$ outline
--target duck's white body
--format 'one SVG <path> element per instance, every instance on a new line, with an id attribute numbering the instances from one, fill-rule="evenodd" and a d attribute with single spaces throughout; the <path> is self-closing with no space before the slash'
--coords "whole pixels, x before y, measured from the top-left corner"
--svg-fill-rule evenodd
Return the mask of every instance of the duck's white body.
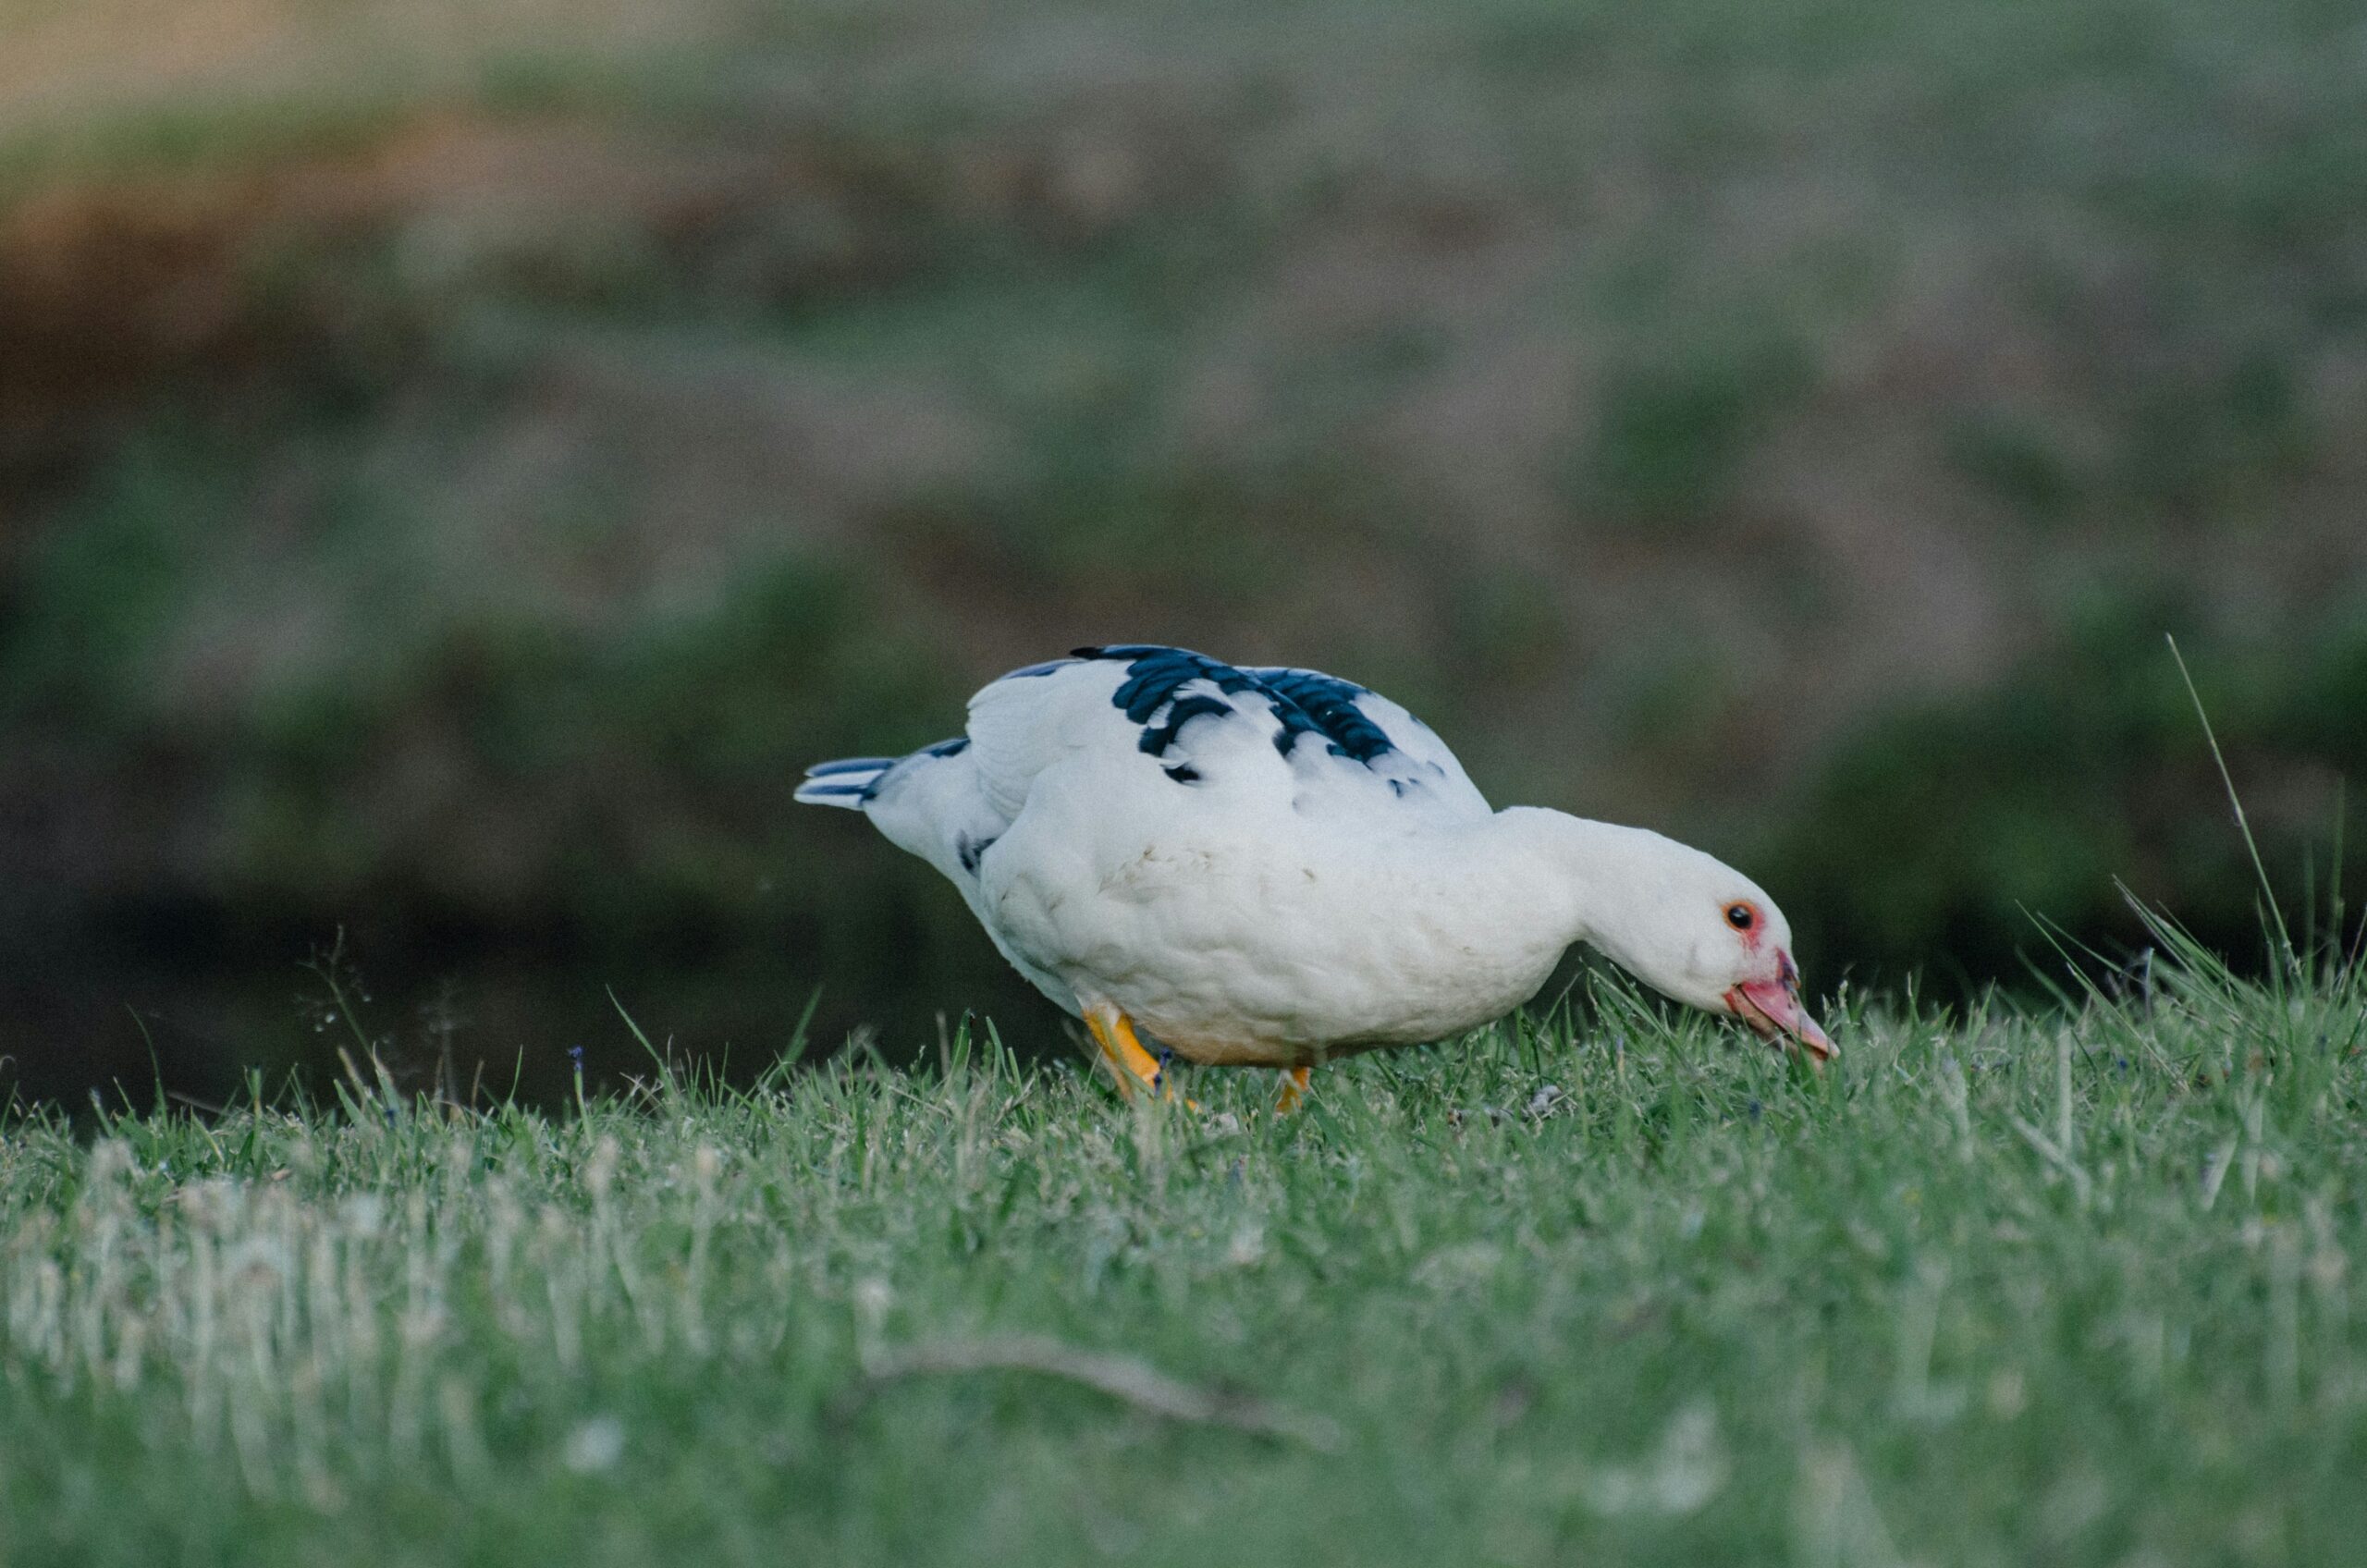
<path id="1" fill-rule="evenodd" d="M 1018 672 L 987 686 L 971 700 L 966 736 L 904 757 L 822 765 L 797 798 L 861 808 L 890 840 L 932 863 L 958 887 L 1001 952 L 1060 1006 L 1080 1016 L 1112 1009 L 1179 1055 L 1196 1062 L 1300 1067 L 1358 1049 L 1441 1039 L 1496 1019 L 1534 995 L 1572 941 L 1593 940 L 1632 966 L 1621 898 L 1662 862 L 1717 864 L 1656 835 L 1527 808 L 1493 811 L 1440 738 L 1394 702 L 1309 670 L 1244 670 L 1175 649 L 1122 646 Z"/>
<path id="2" fill-rule="evenodd" d="M 1221 799 L 1189 799 L 1174 806 L 1082 759 L 1044 780 L 1009 834 L 983 862 L 976 906 L 1000 942 L 1032 973 L 1056 977 L 1069 994 L 1106 998 L 1159 1039 L 1192 1060 L 1295 1065 L 1352 1047 L 1436 1040 L 1502 1015 L 1535 992 L 1567 945 L 1566 934 L 1542 929 L 1523 909 L 1525 867 L 1502 864 L 1502 839 L 1491 816 L 1429 823 L 1413 831 L 1367 831 L 1282 804 L 1236 811 Z"/>

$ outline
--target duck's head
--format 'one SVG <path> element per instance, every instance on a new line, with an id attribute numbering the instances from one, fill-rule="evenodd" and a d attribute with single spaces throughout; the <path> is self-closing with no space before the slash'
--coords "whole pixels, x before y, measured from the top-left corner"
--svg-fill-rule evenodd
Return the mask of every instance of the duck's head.
<path id="1" fill-rule="evenodd" d="M 1751 880 L 1708 854 L 1655 835 L 1642 835 L 1650 844 L 1620 901 L 1619 918 L 1600 923 L 1591 935 L 1595 946 L 1652 987 L 1676 1000 L 1711 1012 L 1733 1015 L 1778 1047 L 1796 1046 L 1819 1063 L 1836 1049 L 1804 1005 L 1789 923 L 1772 899 Z"/>

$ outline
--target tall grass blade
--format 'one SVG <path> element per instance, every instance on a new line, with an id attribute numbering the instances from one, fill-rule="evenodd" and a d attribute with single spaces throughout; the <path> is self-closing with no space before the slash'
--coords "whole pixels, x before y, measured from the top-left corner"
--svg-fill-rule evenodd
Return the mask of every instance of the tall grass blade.
<path id="1" fill-rule="evenodd" d="M 2261 887 L 2266 916 L 2273 923 L 2281 949 L 2285 976 L 2298 982 L 2301 977 L 2299 960 L 2292 939 L 2243 806 L 2197 688 L 2173 634 L 2165 637 L 2192 702 Z"/>

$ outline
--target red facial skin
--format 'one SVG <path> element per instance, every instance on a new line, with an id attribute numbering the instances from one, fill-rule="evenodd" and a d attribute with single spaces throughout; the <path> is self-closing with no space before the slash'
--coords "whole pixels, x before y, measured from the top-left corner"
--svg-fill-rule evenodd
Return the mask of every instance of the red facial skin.
<path id="1" fill-rule="evenodd" d="M 1778 949 L 1774 974 L 1765 978 L 1746 981 L 1727 990 L 1723 997 L 1730 1011 L 1772 1043 L 1797 1045 L 1815 1065 L 1835 1054 L 1834 1044 L 1806 1010 L 1800 996 L 1798 972 L 1789 953 Z M 1755 954 L 1760 948 L 1766 919 L 1756 904 L 1743 900 L 1724 911 L 1729 925 L 1735 927 L 1746 950 Z"/>

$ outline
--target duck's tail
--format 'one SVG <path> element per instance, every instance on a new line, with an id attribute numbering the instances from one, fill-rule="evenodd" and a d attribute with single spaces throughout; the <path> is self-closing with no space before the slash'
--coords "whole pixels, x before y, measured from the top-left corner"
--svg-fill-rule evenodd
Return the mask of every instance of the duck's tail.
<path id="1" fill-rule="evenodd" d="M 792 797 L 797 802 L 833 805 L 860 811 L 871 796 L 880 777 L 902 759 L 890 757 L 847 758 L 820 763 L 807 768 L 805 781 L 797 788 Z"/>

